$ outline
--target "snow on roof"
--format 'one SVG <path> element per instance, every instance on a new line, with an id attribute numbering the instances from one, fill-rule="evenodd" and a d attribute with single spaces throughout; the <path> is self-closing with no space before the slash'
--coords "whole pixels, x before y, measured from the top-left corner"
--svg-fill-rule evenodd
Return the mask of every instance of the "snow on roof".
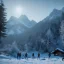
<path id="1" fill-rule="evenodd" d="M 55 50 L 50 53 L 52 53 L 57 50 L 61 50 L 59 51 L 64 52 L 64 50 L 60 49 L 61 48 L 56 48 Z"/>
<path id="2" fill-rule="evenodd" d="M 63 50 L 59 48 L 55 49 L 57 50 L 61 50 L 60 51 L 64 52 L 64 50 Z"/>

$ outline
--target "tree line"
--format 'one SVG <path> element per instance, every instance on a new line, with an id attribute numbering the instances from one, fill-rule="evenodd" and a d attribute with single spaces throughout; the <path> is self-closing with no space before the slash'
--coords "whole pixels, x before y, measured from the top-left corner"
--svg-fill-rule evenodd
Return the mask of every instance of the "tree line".
<path id="1" fill-rule="evenodd" d="M 6 8 L 4 7 L 3 0 L 0 0 L 0 48 L 2 43 L 2 38 L 6 36 L 6 22 L 7 24 L 6 19 Z"/>

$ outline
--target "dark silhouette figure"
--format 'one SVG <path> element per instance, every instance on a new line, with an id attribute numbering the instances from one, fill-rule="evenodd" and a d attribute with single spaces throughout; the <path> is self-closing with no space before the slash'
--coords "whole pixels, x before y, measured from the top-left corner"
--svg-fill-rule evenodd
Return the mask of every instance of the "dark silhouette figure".
<path id="1" fill-rule="evenodd" d="M 38 58 L 40 58 L 40 53 L 38 53 Z"/>
<path id="2" fill-rule="evenodd" d="M 32 53 L 32 58 L 36 58 L 34 56 L 34 53 Z"/>
<path id="3" fill-rule="evenodd" d="M 49 51 L 49 59 L 51 57 L 51 53 Z"/>
<path id="4" fill-rule="evenodd" d="M 64 57 L 63 56 L 62 61 L 64 61 Z"/>
<path id="5" fill-rule="evenodd" d="M 26 52 L 25 54 L 25 58 L 27 58 L 28 54 Z"/>
<path id="6" fill-rule="evenodd" d="M 17 53 L 17 59 L 20 59 L 21 57 L 21 53 Z"/>

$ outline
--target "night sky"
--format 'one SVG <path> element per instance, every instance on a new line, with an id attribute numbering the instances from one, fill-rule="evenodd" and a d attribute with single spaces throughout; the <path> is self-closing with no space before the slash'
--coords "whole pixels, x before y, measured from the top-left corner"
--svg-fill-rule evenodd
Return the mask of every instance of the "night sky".
<path id="1" fill-rule="evenodd" d="M 62 9 L 63 6 L 64 8 L 64 0 L 3 0 L 5 5 L 5 8 L 8 8 L 6 9 L 7 13 L 7 19 L 11 18 L 9 17 L 11 16 L 15 16 L 16 18 L 15 9 L 17 6 L 20 6 L 23 10 L 21 15 L 26 15 L 31 21 L 32 19 L 38 22 L 41 20 L 42 20 L 51 13 L 54 8 L 58 9 Z"/>

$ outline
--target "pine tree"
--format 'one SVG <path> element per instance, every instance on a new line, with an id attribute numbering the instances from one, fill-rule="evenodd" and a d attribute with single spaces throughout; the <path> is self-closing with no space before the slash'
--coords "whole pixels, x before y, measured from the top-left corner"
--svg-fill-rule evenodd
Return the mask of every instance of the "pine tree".
<path id="1" fill-rule="evenodd" d="M 5 24 L 6 26 L 6 15 L 4 5 L 2 0 L 0 0 L 1 1 L 0 6 L 0 46 L 2 42 L 1 43 L 1 38 L 6 36 L 6 32 L 5 34 L 6 29 Z"/>
<path id="2" fill-rule="evenodd" d="M 64 47 L 64 13 L 62 13 L 62 19 L 60 27 L 60 36 Z"/>
<path id="3" fill-rule="evenodd" d="M 64 12 L 62 12 L 62 20 L 64 20 Z"/>
<path id="4" fill-rule="evenodd" d="M 61 23 L 60 30 L 61 34 L 60 34 L 62 41 L 64 47 L 64 19 Z"/>

